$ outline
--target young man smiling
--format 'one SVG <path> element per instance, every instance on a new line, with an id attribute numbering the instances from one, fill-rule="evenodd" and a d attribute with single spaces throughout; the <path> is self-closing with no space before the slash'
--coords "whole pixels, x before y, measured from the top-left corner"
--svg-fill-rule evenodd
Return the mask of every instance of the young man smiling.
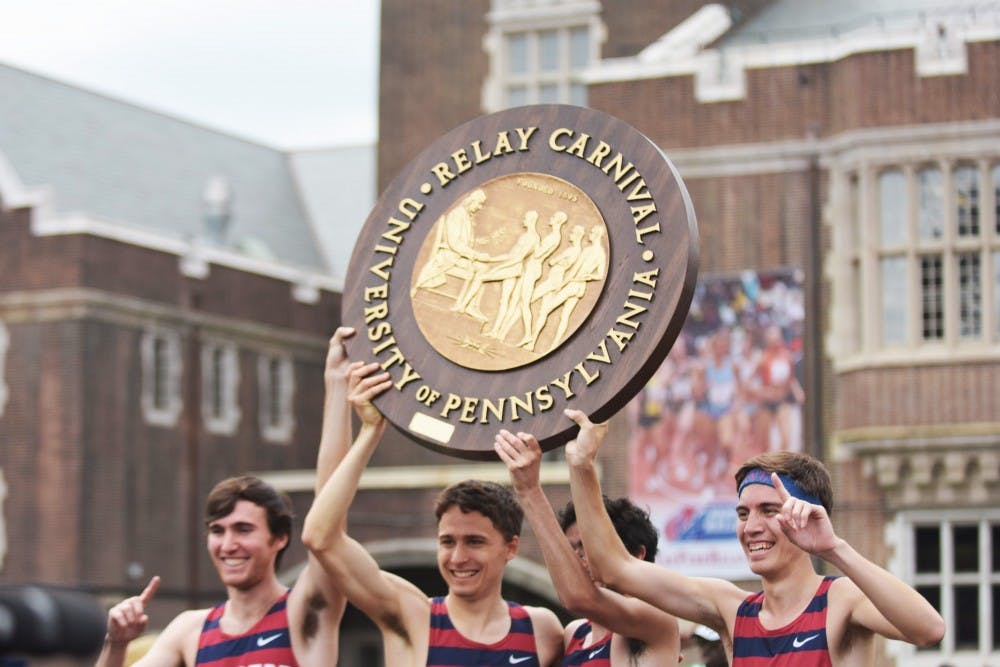
<path id="1" fill-rule="evenodd" d="M 566 410 L 566 414 L 582 428 L 578 437 L 566 447 L 577 517 L 595 575 L 613 589 L 641 599 L 665 611 L 706 626 L 719 633 L 732 667 L 783 666 L 873 665 L 875 635 L 925 646 L 939 642 L 945 631 L 943 620 L 934 608 L 911 587 L 862 556 L 835 533 L 828 514 L 833 504 L 830 476 L 820 462 L 806 455 L 788 452 L 772 452 L 748 460 L 736 474 L 738 497 L 738 536 L 752 571 L 761 578 L 763 590 L 754 594 L 722 579 L 687 577 L 633 557 L 626 551 L 605 512 L 595 465 L 596 454 L 608 428 L 593 424 L 580 411 Z M 810 556 L 817 556 L 838 569 L 844 576 L 826 578 L 815 571 Z"/>
<path id="2" fill-rule="evenodd" d="M 591 575 L 572 503 L 568 504 L 557 518 L 540 484 L 541 448 L 536 438 L 529 434 L 501 430 L 495 439 L 495 451 L 508 467 L 514 489 L 542 550 L 543 556 L 562 604 L 571 611 L 587 617 L 570 623 L 565 630 L 563 667 L 660 667 L 678 663 L 680 641 L 677 621 L 674 617 L 638 599 L 621 595 L 605 587 Z M 625 498 L 604 501 L 615 529 L 630 553 L 641 560 L 654 562 L 659 536 L 646 513 Z"/>
<path id="3" fill-rule="evenodd" d="M 237 667 L 250 664 L 268 664 L 277 667 L 336 664 L 340 625 L 346 600 L 325 575 L 323 569 L 311 556 L 290 592 L 276 576 L 282 554 L 291 541 L 292 515 L 289 499 L 257 478 L 243 475 L 221 481 L 209 494 L 206 510 L 207 549 L 218 574 L 227 591 L 227 601 L 211 609 L 184 611 L 172 620 L 137 663 L 138 667 Z M 325 393 L 324 422 L 317 462 L 317 492 L 343 456 L 350 433 L 349 408 L 346 402 L 348 363 L 342 341 L 354 333 L 352 328 L 340 327 L 330 340 L 324 375 Z M 114 606 L 109 612 L 107 637 L 97 661 L 97 667 L 122 667 L 130 641 L 142 634 L 148 625 L 146 610 L 160 584 L 159 577 L 154 577 L 143 592 Z"/>
<path id="4" fill-rule="evenodd" d="M 448 588 L 447 596 L 430 599 L 411 583 L 381 569 L 364 547 L 345 533 L 346 515 L 358 488 L 362 474 L 386 427 L 384 418 L 369 401 L 393 384 L 387 372 L 379 372 L 379 364 L 355 364 L 351 374 L 351 399 L 363 423 L 353 446 L 326 484 L 306 518 L 303 540 L 350 602 L 368 616 L 382 632 L 385 664 L 395 667 L 485 667 L 493 665 L 547 667 L 561 655 L 562 627 L 552 610 L 517 605 L 501 598 L 501 583 L 506 564 L 517 555 L 523 514 L 511 492 L 500 485 L 470 480 L 445 488 L 434 507 L 438 523 L 437 566 Z"/>

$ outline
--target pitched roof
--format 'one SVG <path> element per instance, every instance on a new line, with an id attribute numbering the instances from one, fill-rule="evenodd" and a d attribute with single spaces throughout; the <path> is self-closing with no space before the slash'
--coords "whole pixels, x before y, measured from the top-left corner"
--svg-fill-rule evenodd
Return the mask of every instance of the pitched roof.
<path id="1" fill-rule="evenodd" d="M 226 238 L 228 244 L 249 254 L 310 270 L 323 270 L 327 268 L 313 226 L 300 197 L 288 153 L 18 69 L 0 64 L 0 150 L 26 187 L 47 186 L 52 192 L 56 214 L 78 214 L 175 238 L 190 239 L 203 235 L 203 191 L 212 177 L 224 177 L 232 190 L 231 221 Z"/>

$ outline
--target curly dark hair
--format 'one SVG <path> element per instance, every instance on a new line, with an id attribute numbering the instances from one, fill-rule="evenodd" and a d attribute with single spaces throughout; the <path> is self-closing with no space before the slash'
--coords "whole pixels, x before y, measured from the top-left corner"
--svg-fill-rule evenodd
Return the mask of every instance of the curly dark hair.
<path id="1" fill-rule="evenodd" d="M 645 547 L 643 559 L 649 562 L 654 562 L 658 547 L 658 534 L 649 517 L 649 513 L 633 503 L 626 496 L 614 499 L 603 496 L 604 505 L 619 537 L 630 554 L 637 557 Z M 571 500 L 559 513 L 559 525 L 564 532 L 577 521 L 575 508 Z"/>
<path id="2" fill-rule="evenodd" d="M 476 480 L 467 480 L 450 485 L 441 492 L 437 499 L 434 512 L 438 522 L 449 507 L 456 506 L 464 513 L 478 512 L 490 519 L 495 528 L 501 533 L 508 542 L 520 534 L 523 521 L 523 511 L 510 489 L 495 483 Z"/>

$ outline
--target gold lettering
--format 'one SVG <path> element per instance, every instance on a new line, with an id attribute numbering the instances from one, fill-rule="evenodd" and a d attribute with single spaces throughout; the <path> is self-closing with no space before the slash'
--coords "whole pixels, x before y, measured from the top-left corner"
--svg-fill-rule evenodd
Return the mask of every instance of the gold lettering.
<path id="1" fill-rule="evenodd" d="M 516 396 L 510 396 L 511 414 L 511 421 L 519 421 L 521 417 L 518 411 L 518 407 L 522 409 L 530 415 L 534 415 L 533 396 L 530 391 L 526 395 L 526 400 L 522 401 Z"/>
<path id="2" fill-rule="evenodd" d="M 543 385 L 535 390 L 535 397 L 538 402 L 538 408 L 540 412 L 545 412 L 552 408 L 554 400 L 547 385 Z"/>
<path id="3" fill-rule="evenodd" d="M 621 191 L 624 192 L 628 185 L 632 183 L 635 179 L 639 177 L 639 172 L 634 170 L 627 178 L 620 182 L 616 178 L 616 183 Z"/>
<path id="4" fill-rule="evenodd" d="M 472 168 L 472 164 L 468 157 L 466 150 L 464 148 L 452 153 L 451 156 L 456 166 L 458 173 L 461 174 Z"/>
<path id="5" fill-rule="evenodd" d="M 399 233 L 404 232 L 411 226 L 409 223 L 390 217 L 387 222 L 387 223 L 395 229 L 382 233 L 382 237 L 397 244 L 402 244 L 403 238 Z"/>
<path id="6" fill-rule="evenodd" d="M 607 337 L 611 339 L 618 347 L 619 351 L 623 351 L 634 334 L 630 332 L 623 332 L 613 329 L 608 332 Z"/>
<path id="7" fill-rule="evenodd" d="M 599 346 L 599 350 L 604 354 L 598 355 L 596 351 L 590 353 L 586 358 L 587 360 L 598 361 L 603 363 L 610 364 L 611 362 L 610 354 L 608 350 L 606 340 L 602 340 Z"/>
<path id="8" fill-rule="evenodd" d="M 651 199 L 651 196 L 644 180 L 641 178 L 626 198 L 629 201 L 634 201 L 644 199 Z"/>
<path id="9" fill-rule="evenodd" d="M 419 213 L 424 207 L 424 205 L 410 198 L 404 198 L 400 203 L 397 209 L 412 221 L 415 219 Z"/>
<path id="10" fill-rule="evenodd" d="M 631 319 L 633 317 L 641 314 L 647 311 L 647 308 L 626 301 L 625 306 L 626 312 L 617 318 L 616 323 L 626 325 L 638 330 L 640 323 Z"/>
<path id="11" fill-rule="evenodd" d="M 633 289 L 629 289 L 628 298 L 637 298 L 642 299 L 647 301 L 651 301 L 654 295 L 652 292 L 639 292 Z"/>
<path id="12" fill-rule="evenodd" d="M 503 131 L 498 133 L 496 146 L 493 152 L 494 157 L 505 153 L 507 154 L 515 152 L 510 142 L 509 136 L 507 131 Z"/>
<path id="13" fill-rule="evenodd" d="M 392 331 L 391 324 L 387 322 L 381 322 L 374 327 L 367 328 L 369 341 L 377 341 L 382 339 L 386 335 L 391 334 Z"/>
<path id="14" fill-rule="evenodd" d="M 474 412 L 479 402 L 479 398 L 465 397 L 464 402 L 459 420 L 464 423 L 471 423 L 475 422 Z"/>
<path id="15" fill-rule="evenodd" d="M 433 166 L 431 170 L 433 174 L 437 177 L 440 185 L 443 186 L 447 186 L 449 182 L 455 179 L 456 175 L 451 172 L 447 164 L 442 162 Z"/>
<path id="16" fill-rule="evenodd" d="M 390 346 L 396 344 L 397 340 L 393 337 L 395 336 L 391 336 L 379 345 L 373 349 L 373 354 L 377 355 L 379 354 Z"/>
<path id="17" fill-rule="evenodd" d="M 490 159 L 492 155 L 489 153 L 483 154 L 481 150 L 481 141 L 477 140 L 472 142 L 471 146 L 472 146 L 475 158 L 475 163 L 480 164 Z"/>
<path id="18" fill-rule="evenodd" d="M 402 363 L 405 363 L 405 358 L 398 347 L 393 347 L 391 351 L 390 357 L 381 364 L 382 370 L 387 370 L 394 365 Z"/>
<path id="19" fill-rule="evenodd" d="M 555 379 L 551 382 L 563 391 L 566 399 L 572 398 L 575 394 L 570 387 L 570 380 L 572 373 L 572 371 L 565 373 L 562 379 Z"/>
<path id="20" fill-rule="evenodd" d="M 549 139 L 549 145 L 551 149 L 557 152 L 562 152 L 566 150 L 566 147 L 558 144 L 557 139 L 563 136 L 572 137 L 572 131 L 566 128 L 561 128 L 552 132 Z"/>
<path id="21" fill-rule="evenodd" d="M 408 383 L 421 378 L 421 376 L 416 372 L 408 362 L 405 362 L 403 370 L 403 375 L 395 385 L 396 389 L 401 391 Z"/>
<path id="22" fill-rule="evenodd" d="M 503 420 L 503 410 L 506 402 L 505 398 L 500 398 L 497 405 L 488 399 L 484 398 L 482 402 L 483 407 L 480 420 L 480 423 L 486 424 L 490 422 L 489 416 L 491 415 L 499 421 Z"/>
<path id="23" fill-rule="evenodd" d="M 387 302 L 383 302 L 374 306 L 365 308 L 364 312 L 365 316 L 365 323 L 369 324 L 376 319 L 384 319 L 388 314 L 388 306 Z"/>
<path id="24" fill-rule="evenodd" d="M 441 417 L 447 419 L 451 411 L 461 406 L 462 401 L 461 397 L 450 392 L 440 414 Z"/>
<path id="25" fill-rule="evenodd" d="M 642 206 L 636 206 L 631 208 L 634 224 L 638 225 L 641 221 L 656 211 L 656 207 L 655 202 Z"/>
<path id="26" fill-rule="evenodd" d="M 519 150 L 524 151 L 528 150 L 528 142 L 531 137 L 538 128 L 536 127 L 532 127 L 530 128 L 516 128 L 516 131 L 521 141 Z"/>
<path id="27" fill-rule="evenodd" d="M 396 255 L 398 251 L 398 247 L 394 246 L 377 245 L 374 250 L 374 252 L 380 252 L 392 255 Z"/>
<path id="28" fill-rule="evenodd" d="M 581 158 L 583 158 L 590 135 L 582 132 L 579 137 L 567 150 L 567 152 Z"/>
<path id="29" fill-rule="evenodd" d="M 575 367 L 580 374 L 584 379 L 586 385 L 590 385 L 600 377 L 600 370 L 596 371 L 592 376 L 587 371 L 582 362 L 579 362 Z"/>
<path id="30" fill-rule="evenodd" d="M 364 300 L 369 303 L 374 299 L 384 299 L 388 297 L 388 283 L 384 283 L 374 287 L 366 287 L 364 291 Z"/>
<path id="31" fill-rule="evenodd" d="M 603 158 L 610 154 L 612 148 L 606 142 L 600 141 L 598 145 L 587 158 L 587 161 L 593 164 L 600 169 Z"/>
<path id="32" fill-rule="evenodd" d="M 646 234 L 661 231 L 660 226 L 658 221 L 651 226 L 642 229 L 636 228 L 636 239 L 639 244 L 644 244 L 643 238 Z"/>
<path id="33" fill-rule="evenodd" d="M 647 272 L 636 272 L 633 276 L 633 282 L 641 283 L 655 289 L 657 283 L 657 279 L 660 268 L 655 269 Z"/>
<path id="34" fill-rule="evenodd" d="M 369 269 L 370 271 L 384 280 L 389 280 L 390 276 L 388 269 L 393 266 L 394 259 L 393 257 L 389 257 Z"/>
<path id="35" fill-rule="evenodd" d="M 614 167 L 615 171 L 613 179 L 616 183 L 623 178 L 626 173 L 633 169 L 633 165 L 630 161 L 627 165 L 623 165 L 624 158 L 621 153 L 617 153 L 614 158 L 601 169 L 605 174 L 609 174 L 610 170 Z"/>

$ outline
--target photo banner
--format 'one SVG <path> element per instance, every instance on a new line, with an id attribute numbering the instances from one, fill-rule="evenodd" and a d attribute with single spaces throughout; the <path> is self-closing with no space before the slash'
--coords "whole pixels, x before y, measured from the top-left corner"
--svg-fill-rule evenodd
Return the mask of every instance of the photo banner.
<path id="1" fill-rule="evenodd" d="M 737 579 L 753 577 L 736 537 L 736 497 L 734 474 L 744 461 L 763 452 L 782 450 L 802 451 L 804 297 L 801 270 L 746 271 L 738 275 L 701 276 L 684 327 L 663 364 L 628 407 L 632 435 L 630 445 L 630 498 L 648 509 L 661 537 L 658 563 L 691 576 L 711 576 Z"/>

